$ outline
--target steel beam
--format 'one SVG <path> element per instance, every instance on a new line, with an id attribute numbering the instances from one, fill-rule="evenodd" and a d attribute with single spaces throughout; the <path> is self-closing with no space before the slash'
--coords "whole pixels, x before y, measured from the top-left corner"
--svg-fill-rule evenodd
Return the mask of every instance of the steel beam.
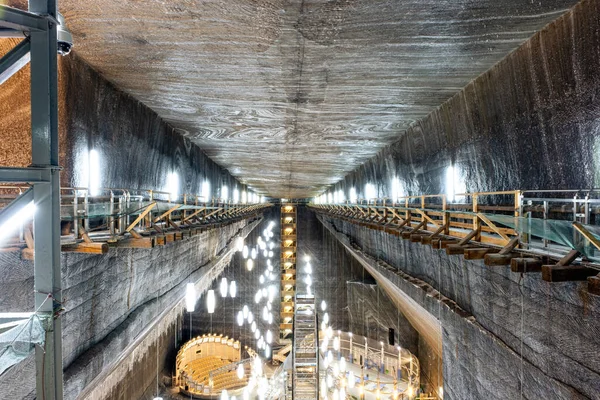
<path id="1" fill-rule="evenodd" d="M 49 182 L 50 180 L 51 168 L 42 168 L 44 167 L 36 168 L 37 167 L 24 168 L 0 167 L 0 182 L 7 182 L 36 183 Z"/>
<path id="2" fill-rule="evenodd" d="M 30 61 L 30 44 L 28 39 L 25 39 L 0 59 L 0 85 L 2 84 L 23 67 Z"/>
<path id="3" fill-rule="evenodd" d="M 10 203 L 0 211 L 0 226 L 4 225 L 10 218 L 14 216 L 16 212 L 24 207 L 34 200 L 33 190 L 34 189 L 30 188 Z"/>
<path id="4" fill-rule="evenodd" d="M 62 287 L 60 261 L 60 206 L 57 89 L 57 23 L 46 21 L 46 29 L 30 32 L 31 50 L 31 120 L 32 142 L 32 165 L 50 170 L 47 182 L 34 184 L 34 201 L 37 208 L 34 220 L 34 281 L 36 310 L 46 319 L 46 331 L 44 348 L 36 347 L 36 394 L 38 399 L 53 400 L 63 400 L 62 338 L 61 317 L 54 314 L 54 304 L 62 304 Z M 56 0 L 29 0 L 29 12 L 49 16 L 47 18 L 56 20 L 57 10 Z M 49 293 L 52 297 L 52 301 L 46 301 Z"/>
<path id="5" fill-rule="evenodd" d="M 49 29 L 48 21 L 45 17 L 11 7 L 0 5 L 0 27 L 6 28 L 18 31 L 27 32 L 40 31 L 44 31 Z"/>

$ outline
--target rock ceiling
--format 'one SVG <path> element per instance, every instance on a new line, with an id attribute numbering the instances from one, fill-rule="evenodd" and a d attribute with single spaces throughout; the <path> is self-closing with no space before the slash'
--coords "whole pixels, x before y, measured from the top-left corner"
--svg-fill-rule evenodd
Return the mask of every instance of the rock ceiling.
<path id="1" fill-rule="evenodd" d="M 74 51 L 118 87 L 149 106 L 181 133 L 199 146 L 214 160 L 260 193 L 278 197 L 307 197 L 315 195 L 376 154 L 381 148 L 397 139 L 410 124 L 422 118 L 540 29 L 575 4 L 574 0 L 294 0 L 60 0 L 59 5 L 75 38 Z"/>

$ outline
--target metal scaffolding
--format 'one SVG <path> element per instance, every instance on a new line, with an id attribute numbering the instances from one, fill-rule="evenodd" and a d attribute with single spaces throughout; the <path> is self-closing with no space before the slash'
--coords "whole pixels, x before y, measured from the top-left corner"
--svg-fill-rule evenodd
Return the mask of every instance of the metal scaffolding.
<path id="1" fill-rule="evenodd" d="M 313 400 L 318 399 L 318 379 L 319 373 L 318 364 L 317 337 L 318 339 L 315 299 L 313 295 L 296 295 L 295 300 L 295 306 L 293 340 L 293 398 L 296 400 Z"/>
<path id="2" fill-rule="evenodd" d="M 61 329 L 61 318 L 54 310 L 62 303 L 60 256 L 60 208 L 57 91 L 57 53 L 62 52 L 57 39 L 57 30 L 60 24 L 56 0 L 29 0 L 28 12 L 0 5 L 0 37 L 26 37 L 23 41 L 0 60 L 0 83 L 5 81 L 30 61 L 31 91 L 31 112 L 32 166 L 24 168 L 0 167 L 0 182 L 18 182 L 30 184 L 31 188 L 0 212 L 0 221 L 5 222 L 15 211 L 33 202 L 36 209 L 33 232 L 35 241 L 34 264 L 34 289 L 36 313 L 44 323 L 45 339 L 43 347 L 36 346 L 36 394 L 38 399 L 59 400 L 63 398 L 63 385 Z"/>

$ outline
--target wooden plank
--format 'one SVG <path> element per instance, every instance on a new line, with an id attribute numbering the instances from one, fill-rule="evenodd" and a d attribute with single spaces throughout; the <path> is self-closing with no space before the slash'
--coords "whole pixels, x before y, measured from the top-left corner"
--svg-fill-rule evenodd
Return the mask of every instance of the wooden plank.
<path id="1" fill-rule="evenodd" d="M 429 217 L 424 211 L 420 210 L 416 210 L 421 216 L 432 224 L 436 226 L 436 227 L 441 225 L 437 222 L 442 222 L 440 221 L 436 221 Z"/>
<path id="2" fill-rule="evenodd" d="M 439 242 L 439 247 L 440 249 L 444 249 L 448 247 L 449 245 L 453 244 L 457 244 L 457 241 L 453 239 L 440 239 Z"/>
<path id="3" fill-rule="evenodd" d="M 471 245 L 450 244 L 448 244 L 448 245 L 445 249 L 447 255 L 464 255 L 466 249 L 473 247 L 472 245 Z"/>
<path id="4" fill-rule="evenodd" d="M 556 265 L 559 266 L 565 266 L 570 264 L 574 261 L 575 261 L 577 257 L 579 257 L 581 253 L 577 250 L 571 250 L 568 254 L 563 257 Z"/>
<path id="5" fill-rule="evenodd" d="M 411 234 L 410 237 L 410 241 L 413 242 L 421 243 L 422 238 L 429 235 L 419 234 Z"/>
<path id="6" fill-rule="evenodd" d="M 599 274 L 595 276 L 591 276 L 587 278 L 588 282 L 588 292 L 593 295 L 600 296 L 600 274 Z"/>
<path id="7" fill-rule="evenodd" d="M 140 239 L 134 238 L 128 238 L 122 239 L 114 243 L 111 243 L 111 247 L 134 248 L 153 248 L 155 245 L 155 237 L 144 237 Z"/>
<path id="8" fill-rule="evenodd" d="M 168 217 L 171 213 L 175 211 L 181 207 L 181 205 L 175 205 L 168 210 L 164 212 L 164 213 L 157 217 L 152 221 L 155 223 L 157 223 L 164 218 Z"/>
<path id="9" fill-rule="evenodd" d="M 512 259 L 518 257 L 518 253 L 503 254 L 500 252 L 496 254 L 486 254 L 484 257 L 484 264 L 487 266 L 505 266 L 510 265 Z"/>
<path id="10" fill-rule="evenodd" d="M 109 249 L 108 243 L 99 243 L 91 242 L 93 243 L 84 242 L 73 244 L 65 244 L 61 246 L 61 251 L 64 252 L 88 253 L 95 254 L 106 254 Z"/>
<path id="11" fill-rule="evenodd" d="M 155 245 L 158 246 L 164 246 L 166 243 L 166 239 L 165 235 L 159 235 L 155 236 Z"/>
<path id="12" fill-rule="evenodd" d="M 147 215 L 151 212 L 151 211 L 156 205 L 156 203 L 152 203 L 144 209 L 132 223 L 127 227 L 125 231 L 128 232 L 132 231 L 135 226 Z"/>
<path id="13" fill-rule="evenodd" d="M 491 221 L 484 214 L 478 213 L 477 215 L 479 218 L 481 220 L 497 234 L 503 238 L 507 243 L 510 241 L 510 238 L 506 235 Z"/>
<path id="14" fill-rule="evenodd" d="M 499 249 L 490 248 L 488 247 L 475 247 L 471 248 L 468 248 L 464 249 L 464 258 L 468 260 L 471 260 L 484 259 L 485 255 L 488 254 L 493 254 L 499 252 Z"/>
<path id="15" fill-rule="evenodd" d="M 519 241 L 519 237 L 518 236 L 513 238 L 498 252 L 503 255 L 508 254 L 513 251 L 514 248 L 518 245 Z"/>
<path id="16" fill-rule="evenodd" d="M 578 222 L 573 222 L 573 226 L 576 230 L 596 247 L 596 249 L 600 250 L 600 241 L 580 223 Z"/>
<path id="17" fill-rule="evenodd" d="M 30 248 L 24 248 L 21 252 L 21 258 L 24 260 L 34 261 L 34 249 Z"/>
<path id="18" fill-rule="evenodd" d="M 518 257 L 511 260 L 511 271 L 518 273 L 526 273 L 541 272 L 542 270 L 543 261 L 541 259 L 533 257 Z"/>
<path id="19" fill-rule="evenodd" d="M 460 240 L 458 244 L 460 245 L 464 245 L 468 243 L 471 239 L 475 238 L 478 234 L 479 233 L 477 229 L 473 229 L 473 230 Z"/>
<path id="20" fill-rule="evenodd" d="M 542 280 L 549 282 L 583 281 L 587 281 L 588 277 L 597 276 L 598 270 L 589 268 L 579 265 L 542 265 Z"/>

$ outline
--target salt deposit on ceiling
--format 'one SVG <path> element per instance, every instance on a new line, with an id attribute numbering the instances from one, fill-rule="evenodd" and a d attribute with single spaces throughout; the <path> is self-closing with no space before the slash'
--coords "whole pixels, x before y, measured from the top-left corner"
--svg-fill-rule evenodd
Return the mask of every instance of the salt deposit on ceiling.
<path id="1" fill-rule="evenodd" d="M 488 69 L 535 32 L 577 2 L 573 0 L 340 0 L 329 1 L 309 0 L 170 0 L 62 0 L 58 3 L 76 40 L 75 51 L 109 80 L 153 109 L 181 133 L 205 150 L 210 157 L 261 193 L 279 197 L 308 197 L 316 194 L 377 153 L 381 147 L 397 139 L 410 124 L 426 115 L 475 77 Z"/>

